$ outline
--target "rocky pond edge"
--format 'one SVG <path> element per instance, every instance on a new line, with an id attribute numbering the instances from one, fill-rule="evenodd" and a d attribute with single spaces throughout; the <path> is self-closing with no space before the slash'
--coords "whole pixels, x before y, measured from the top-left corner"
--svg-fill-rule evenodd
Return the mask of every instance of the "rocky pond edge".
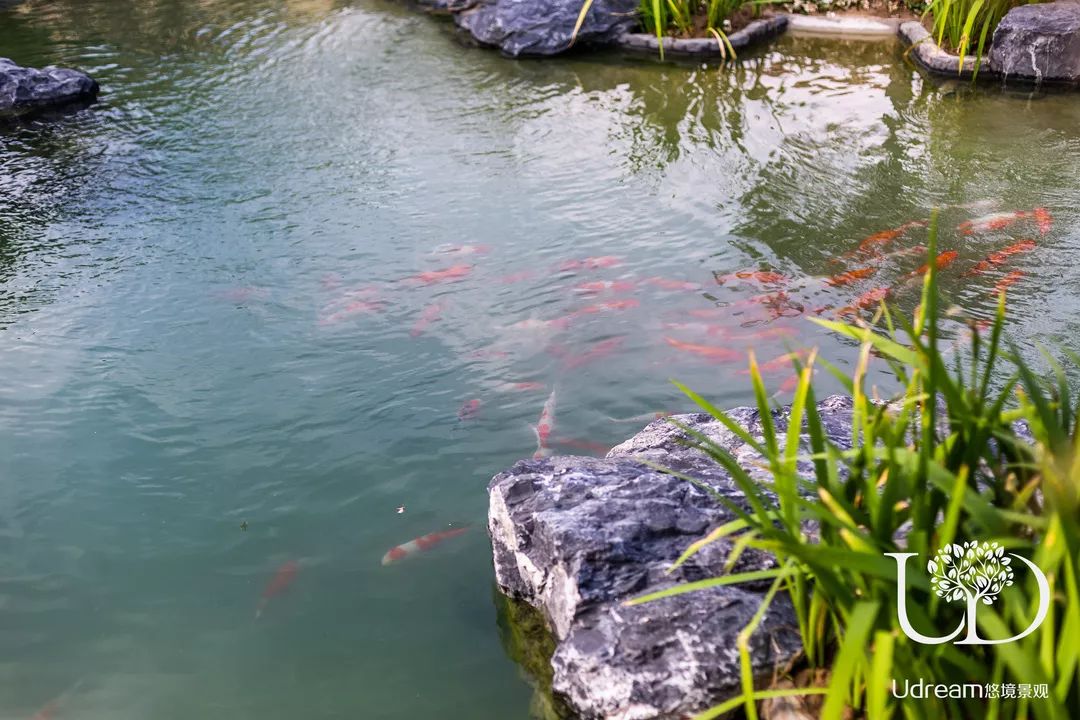
<path id="1" fill-rule="evenodd" d="M 741 683 L 736 638 L 759 608 L 769 583 L 730 585 L 628 607 L 626 600 L 676 584 L 736 572 L 774 568 L 772 556 L 748 549 L 731 570 L 723 567 L 732 544 L 724 540 L 711 544 L 671 573 L 669 569 L 688 545 L 735 516 L 714 498 L 714 492 L 745 508 L 745 499 L 728 473 L 701 452 L 685 446 L 685 432 L 666 419 L 656 421 L 600 458 L 561 456 L 521 461 L 489 482 L 489 527 L 497 587 L 508 599 L 501 614 L 505 637 L 517 638 L 512 655 L 528 669 L 538 693 L 533 706 L 546 708 L 545 718 L 645 720 L 687 716 L 735 695 Z M 775 671 L 796 660 L 802 645 L 788 598 L 777 596 L 751 640 L 750 651 L 758 681 L 768 685 Z M 698 413 L 675 416 L 675 420 L 710 437 L 726 449 L 756 478 L 767 478 L 763 457 L 712 416 Z M 840 447 L 850 447 L 852 398 L 838 395 L 822 399 L 817 407 L 829 438 Z M 728 414 L 757 438 L 762 436 L 761 414 L 755 407 L 740 407 Z M 789 408 L 772 412 L 778 433 L 786 433 Z M 696 478 L 701 486 L 659 471 L 649 462 Z M 799 467 L 808 479 L 813 473 L 808 462 Z M 537 635 L 539 626 L 547 627 L 548 636 Z M 801 437 L 807 457 L 809 439 Z M 534 608 L 532 615 L 514 607 Z"/>

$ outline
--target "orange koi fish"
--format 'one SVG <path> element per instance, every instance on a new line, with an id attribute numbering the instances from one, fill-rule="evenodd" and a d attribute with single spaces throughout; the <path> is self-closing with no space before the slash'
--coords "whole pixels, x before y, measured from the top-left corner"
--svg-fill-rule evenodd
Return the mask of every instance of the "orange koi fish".
<path id="1" fill-rule="evenodd" d="M 492 249 L 487 245 L 474 245 L 466 244 L 464 245 L 441 245 L 433 250 L 432 254 L 450 255 L 463 256 L 481 254 L 487 254 Z"/>
<path id="2" fill-rule="evenodd" d="M 971 235 L 976 233 L 1001 230 L 1023 218 L 1028 217 L 1030 213 L 1023 211 L 996 213 L 960 223 L 957 228 L 963 235 Z"/>
<path id="3" fill-rule="evenodd" d="M 536 318 L 531 318 L 514 323 L 506 327 L 513 330 L 562 330 L 569 326 L 575 316 L 574 313 L 566 316 L 549 320 L 545 320 Z"/>
<path id="4" fill-rule="evenodd" d="M 83 680 L 79 680 L 61 694 L 50 701 L 43 706 L 33 715 L 31 720 L 52 720 L 61 709 L 68 701 L 72 695 L 76 693 L 83 683 Z"/>
<path id="5" fill-rule="evenodd" d="M 618 423 L 641 422 L 648 422 L 672 416 L 675 412 L 665 411 L 660 411 L 623 418 L 617 418 L 608 416 L 609 421 Z"/>
<path id="6" fill-rule="evenodd" d="M 793 370 L 794 366 L 793 363 L 795 359 L 804 360 L 808 353 L 804 350 L 791 352 L 785 353 L 766 362 L 758 365 L 759 372 L 766 373 L 782 370 Z M 749 369 L 739 370 L 740 374 L 749 374 Z"/>
<path id="7" fill-rule="evenodd" d="M 1031 211 L 1040 234 L 1045 235 L 1052 229 L 1053 221 L 1051 216 L 1047 209 L 1043 207 L 1038 207 Z"/>
<path id="8" fill-rule="evenodd" d="M 531 279 L 535 277 L 535 272 L 530 270 L 521 271 L 502 276 L 499 280 L 500 283 L 505 284 L 511 284 Z"/>
<path id="9" fill-rule="evenodd" d="M 726 347 L 722 347 L 710 346 L 684 342 L 665 336 L 664 339 L 670 346 L 683 351 L 698 355 L 720 362 L 737 362 L 742 359 L 742 354 L 739 352 Z"/>
<path id="10" fill-rule="evenodd" d="M 501 359 L 510 357 L 511 353 L 507 351 L 490 348 L 483 348 L 469 352 L 466 357 L 473 359 Z"/>
<path id="11" fill-rule="evenodd" d="M 280 594 L 289 587 L 294 580 L 299 570 L 299 563 L 294 560 L 289 560 L 280 566 L 265 588 L 260 598 L 255 611 L 255 619 L 259 618 L 272 598 Z"/>
<path id="12" fill-rule="evenodd" d="M 435 302 L 429 305 L 423 310 L 411 329 L 410 334 L 413 337 L 417 337 L 424 333 L 430 325 L 441 317 L 444 307 L 442 303 Z"/>
<path id="13" fill-rule="evenodd" d="M 586 282 L 575 286 L 574 290 L 579 293 L 592 294 L 608 291 L 609 292 L 625 292 L 633 290 L 636 286 L 633 281 L 595 281 L 591 282 Z"/>
<path id="14" fill-rule="evenodd" d="M 950 250 L 940 253 L 936 258 L 935 265 L 938 270 L 942 270 L 952 264 L 958 256 L 958 251 Z M 915 277 L 913 276 L 924 275 L 929 269 L 929 264 L 925 263 L 916 270 L 911 272 L 908 276 Z"/>
<path id="15" fill-rule="evenodd" d="M 857 298 L 852 305 L 846 306 L 837 310 L 837 315 L 847 315 L 858 314 L 859 310 L 865 310 L 871 308 L 875 308 L 883 301 L 889 298 L 891 294 L 891 289 L 887 287 L 878 287 L 868 290 Z"/>
<path id="16" fill-rule="evenodd" d="M 459 410 L 457 416 L 459 421 L 465 421 L 473 419 L 476 417 L 482 405 L 482 401 L 478 399 L 470 399 L 463 404 Z"/>
<path id="17" fill-rule="evenodd" d="M 1022 279 L 1025 275 L 1024 271 L 1017 270 L 1013 270 L 995 284 L 993 292 L 994 295 L 998 295 L 1006 291 L 1006 289 Z"/>
<path id="18" fill-rule="evenodd" d="M 468 531 L 468 526 L 430 533 L 422 536 L 401 545 L 395 546 L 385 553 L 380 563 L 385 566 L 429 550 L 433 548 L 446 540 L 456 537 Z"/>
<path id="19" fill-rule="evenodd" d="M 578 260 L 567 260 L 557 266 L 557 270 L 566 272 L 581 269 L 598 269 L 615 267 L 622 264 L 621 258 L 614 256 L 600 256 L 598 257 L 589 257 Z"/>
<path id="20" fill-rule="evenodd" d="M 504 392 L 533 391 L 542 390 L 546 387 L 543 383 L 535 382 L 508 382 L 500 385 L 495 390 Z"/>
<path id="21" fill-rule="evenodd" d="M 825 284 L 835 287 L 844 286 L 869 277 L 877 272 L 877 268 L 869 267 L 866 268 L 856 269 L 840 273 L 826 279 Z"/>
<path id="22" fill-rule="evenodd" d="M 631 298 L 597 304 L 584 307 L 565 317 L 568 318 L 579 315 L 592 314 L 610 310 L 622 310 L 634 308 L 640 306 L 640 301 L 636 299 Z"/>
<path id="23" fill-rule="evenodd" d="M 471 265 L 455 265 L 442 270 L 428 271 L 419 273 L 409 279 L 428 285 L 437 283 L 454 281 L 462 279 L 470 274 L 473 268 Z"/>
<path id="24" fill-rule="evenodd" d="M 585 451 L 597 455 L 601 457 L 605 456 L 610 449 L 610 446 L 605 445 L 587 440 L 583 440 L 571 438 L 556 438 L 551 441 L 553 445 L 561 446 Z"/>
<path id="25" fill-rule="evenodd" d="M 550 452 L 548 443 L 555 426 L 556 396 L 556 391 L 554 388 L 545 402 L 537 424 L 532 428 L 537 438 L 537 449 L 533 457 L 538 458 L 546 457 Z"/>
<path id="26" fill-rule="evenodd" d="M 1024 239 L 999 251 L 993 252 L 985 259 L 976 264 L 972 269 L 968 271 L 967 275 L 976 275 L 982 273 L 996 265 L 1004 264 L 1007 260 L 1011 256 L 1032 250 L 1036 248 L 1037 244 L 1034 240 L 1028 239 Z"/>
<path id="27" fill-rule="evenodd" d="M 569 356 L 563 360 L 563 366 L 567 369 L 573 369 L 608 356 L 621 347 L 625 340 L 622 336 L 605 340 L 597 343 L 588 351 L 582 354 Z"/>
<path id="28" fill-rule="evenodd" d="M 755 271 L 748 270 L 744 271 L 739 271 L 725 275 L 714 275 L 717 284 L 722 285 L 729 281 L 736 280 L 741 280 L 766 285 L 782 284 L 786 282 L 787 278 L 779 273 L 771 271 Z"/>
<path id="29" fill-rule="evenodd" d="M 856 306 L 862 309 L 870 307 L 875 307 L 884 300 L 888 299 L 891 294 L 890 288 L 886 287 L 878 287 L 870 290 L 862 294 L 856 301 Z"/>
<path id="30" fill-rule="evenodd" d="M 904 234 L 910 229 L 927 225 L 927 221 L 912 221 L 890 230 L 880 231 L 869 236 L 862 240 L 854 253 L 848 253 L 845 257 L 851 257 L 857 254 L 871 255 L 877 254 L 879 250 Z"/>
<path id="31" fill-rule="evenodd" d="M 317 322 L 321 326 L 325 326 L 332 325 L 344 320 L 360 315 L 377 313 L 383 311 L 383 303 L 377 301 L 355 300 L 345 305 L 342 309 L 324 316 Z"/>
<path id="32" fill-rule="evenodd" d="M 678 291 L 690 291 L 699 290 L 702 288 L 701 284 L 693 282 L 671 279 L 660 277 L 651 277 L 642 282 L 665 290 Z"/>

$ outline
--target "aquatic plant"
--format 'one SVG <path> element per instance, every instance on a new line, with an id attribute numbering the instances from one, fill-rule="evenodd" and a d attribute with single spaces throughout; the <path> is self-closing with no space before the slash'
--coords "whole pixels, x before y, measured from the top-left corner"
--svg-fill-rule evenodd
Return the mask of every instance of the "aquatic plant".
<path id="1" fill-rule="evenodd" d="M 735 57 L 735 52 L 727 38 L 725 24 L 733 15 L 747 5 L 758 6 L 773 1 L 747 0 L 640 0 L 638 14 L 642 27 L 648 32 L 654 33 L 659 41 L 659 56 L 664 58 L 663 37 L 671 33 L 689 38 L 698 30 L 710 34 L 716 39 L 723 57 Z M 583 5 L 573 32 L 575 38 L 594 0 L 583 0 Z"/>
<path id="2" fill-rule="evenodd" d="M 1080 417 L 1062 366 L 1046 354 L 1047 373 L 1037 373 L 1004 338 L 1005 299 L 1000 295 L 996 319 L 985 337 L 972 322 L 970 346 L 962 358 L 940 344 L 943 316 L 937 288 L 936 215 L 931 223 L 928 266 L 919 307 L 911 320 L 881 305 L 871 322 L 814 321 L 859 343 L 858 361 L 851 377 L 812 354 L 794 363 L 800 379 L 787 419 L 787 429 L 780 428 L 752 355 L 749 365 L 763 434 L 757 438 L 695 392 L 683 387 L 688 396 L 763 456 L 771 479 L 753 478 L 730 454 L 706 436 L 680 424 L 689 442 L 724 467 L 745 496 L 745 506 L 720 499 L 736 517 L 687 549 L 676 566 L 721 537 L 733 540 L 728 567 L 749 547 L 768 553 L 775 559 L 771 588 L 755 620 L 741 632 L 742 693 L 697 717 L 710 719 L 740 708 L 752 720 L 759 716 L 758 701 L 820 704 L 808 715 L 832 720 L 855 715 L 868 718 L 1080 718 L 1080 502 Z M 769 689 L 756 689 L 748 647 L 757 623 L 782 590 L 791 598 L 805 649 L 800 666 L 784 670 Z M 824 364 L 853 397 L 851 447 L 847 450 L 829 439 L 818 413 L 811 379 L 814 364 Z M 941 697 L 902 701 L 893 696 L 893 682 L 961 683 L 986 690 L 982 700 Z M 901 597 L 912 627 L 934 639 L 966 631 L 1001 640 L 1024 632 L 1046 604 L 1046 618 L 1030 634 L 1002 644 L 927 644 L 911 639 L 900 620 Z M 900 390 L 887 398 L 865 388 L 871 355 L 886 360 Z M 630 602 L 637 603 L 743 580 L 738 573 L 675 586 Z M 901 562 L 885 553 L 917 553 L 921 567 L 910 570 L 905 587 L 898 587 Z M 949 601 L 969 599 L 985 591 L 981 602 L 969 602 L 968 613 Z M 1028 567 L 1028 558 L 1047 578 L 1044 586 Z M 1046 688 L 1045 698 L 1017 688 Z"/>
<path id="3" fill-rule="evenodd" d="M 938 45 L 946 45 L 959 55 L 958 71 L 962 67 L 965 57 L 973 52 L 976 58 L 975 69 L 977 73 L 987 40 L 1008 11 L 1017 6 L 1027 4 L 1033 0 L 927 0 L 923 16 L 932 16 L 932 31 Z"/>

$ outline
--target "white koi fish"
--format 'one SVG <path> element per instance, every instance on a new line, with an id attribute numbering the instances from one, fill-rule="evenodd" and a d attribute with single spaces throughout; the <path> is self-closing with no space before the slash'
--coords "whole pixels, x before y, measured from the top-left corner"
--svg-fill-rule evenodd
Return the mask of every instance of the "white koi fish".
<path id="1" fill-rule="evenodd" d="M 533 457 L 540 458 L 548 456 L 551 452 L 548 443 L 555 426 L 556 398 L 556 391 L 554 388 L 545 402 L 540 416 L 536 425 L 532 427 L 537 439 L 537 449 Z"/>

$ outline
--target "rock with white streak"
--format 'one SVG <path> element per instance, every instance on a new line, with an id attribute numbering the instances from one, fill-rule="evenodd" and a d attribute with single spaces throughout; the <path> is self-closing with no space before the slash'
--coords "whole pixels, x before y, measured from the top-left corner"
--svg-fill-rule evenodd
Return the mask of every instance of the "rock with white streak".
<path id="1" fill-rule="evenodd" d="M 744 507 L 745 499 L 727 473 L 705 455 L 682 444 L 683 431 L 661 419 L 609 452 L 606 458 L 557 457 L 522 461 L 494 478 L 489 486 L 489 523 L 498 585 L 504 593 L 535 606 L 546 619 L 557 644 L 552 658 L 553 690 L 577 717 L 592 720 L 643 720 L 682 717 L 736 695 L 740 684 L 737 636 L 759 608 L 769 582 L 724 586 L 627 608 L 625 600 L 679 583 L 722 575 L 730 543 L 715 542 L 671 574 L 666 572 L 689 544 L 733 517 L 709 492 L 687 481 L 653 470 L 643 459 L 691 475 L 713 491 Z M 749 645 L 755 671 L 763 682 L 799 651 L 800 643 L 793 613 L 782 592 L 774 601 Z M 753 477 L 765 477 L 760 456 L 721 424 L 703 413 L 674 418 L 712 438 L 734 455 Z M 818 406 L 829 436 L 842 447 L 850 441 L 851 399 L 838 396 L 824 399 Z M 747 550 L 734 567 L 734 572 L 773 568 L 771 556 Z M 760 416 L 754 408 L 738 408 L 729 413 L 753 435 L 761 437 Z M 778 428 L 786 429 L 786 411 L 774 413 Z"/>
<path id="2" fill-rule="evenodd" d="M 990 69 L 1006 78 L 1037 82 L 1076 84 L 1080 81 L 1080 2 L 1053 2 L 1042 4 L 1026 5 L 1014 8 L 1007 13 L 995 30 L 989 56 Z"/>

